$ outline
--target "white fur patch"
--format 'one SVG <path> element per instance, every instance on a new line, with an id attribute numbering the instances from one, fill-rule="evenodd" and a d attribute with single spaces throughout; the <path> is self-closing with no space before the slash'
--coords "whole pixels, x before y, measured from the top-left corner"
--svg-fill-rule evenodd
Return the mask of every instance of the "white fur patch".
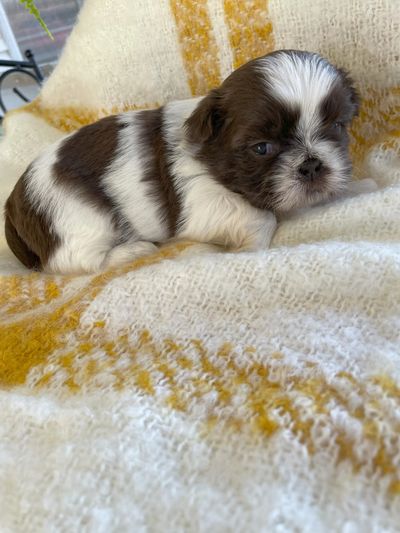
<path id="1" fill-rule="evenodd" d="M 299 107 L 300 113 L 298 128 L 298 134 L 307 149 L 312 150 L 314 141 L 318 136 L 318 131 L 321 124 L 320 105 L 328 94 L 338 77 L 337 71 L 327 61 L 316 54 L 312 55 L 301 55 L 281 52 L 260 60 L 261 68 L 269 87 L 276 98 L 291 108 Z"/>
<path id="2" fill-rule="evenodd" d="M 231 192 L 211 178 L 204 175 L 186 182 L 181 189 L 184 195 L 184 201 L 181 231 L 179 233 L 179 237 L 206 242 L 210 242 L 238 249 L 252 250 L 269 246 L 268 233 L 265 229 L 266 222 L 271 218 L 270 213 L 256 209 L 240 196 Z"/>
<path id="3" fill-rule="evenodd" d="M 266 58 L 260 59 L 260 67 L 266 79 L 274 94 L 274 96 L 290 106 L 297 105 L 300 107 L 302 116 L 309 117 L 315 113 L 320 103 L 329 92 L 338 75 L 335 69 L 325 60 L 317 55 L 305 56 L 287 53 L 277 53 Z"/>
<path id="4" fill-rule="evenodd" d="M 160 241 L 167 239 L 168 229 L 166 223 L 160 219 L 158 202 L 152 198 L 152 185 L 143 181 L 147 165 L 153 154 L 149 152 L 146 159 L 146 149 L 140 139 L 140 130 L 136 121 L 137 112 L 127 112 L 119 116 L 119 121 L 126 125 L 119 133 L 117 153 L 112 164 L 102 179 L 104 189 L 118 207 L 118 211 L 130 222 L 139 240 Z"/>

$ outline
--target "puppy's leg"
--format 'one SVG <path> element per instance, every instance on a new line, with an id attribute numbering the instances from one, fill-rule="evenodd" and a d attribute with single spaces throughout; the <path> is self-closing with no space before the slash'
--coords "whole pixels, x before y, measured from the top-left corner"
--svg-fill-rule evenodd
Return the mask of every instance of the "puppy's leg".
<path id="1" fill-rule="evenodd" d="M 75 243 L 70 242 L 64 243 L 60 247 L 49 261 L 44 270 L 48 273 L 79 274 L 99 273 L 109 268 L 116 267 L 122 265 L 146 255 L 149 255 L 159 250 L 153 243 L 141 241 L 135 242 L 130 241 L 114 247 L 110 246 L 109 242 L 99 239 L 98 240 L 86 243 L 84 250 L 80 250 Z"/>
<path id="2" fill-rule="evenodd" d="M 243 242 L 238 246 L 236 246 L 236 251 L 240 252 L 245 251 L 251 251 L 264 250 L 269 248 L 271 241 L 276 230 L 277 224 L 276 217 L 272 212 L 266 211 L 261 212 L 254 210 L 254 211 L 244 225 L 243 230 Z"/>
<path id="3" fill-rule="evenodd" d="M 276 216 L 270 211 L 257 209 L 247 204 L 241 203 L 239 209 L 232 209 L 226 218 L 219 216 L 215 225 L 217 231 L 209 241 L 217 244 L 221 244 L 232 251 L 237 252 L 246 252 L 268 249 L 277 226 Z"/>
<path id="4" fill-rule="evenodd" d="M 130 241 L 125 243 L 118 245 L 111 249 L 103 261 L 102 268 L 106 269 L 119 266 L 130 262 L 141 257 L 154 253 L 158 250 L 157 246 L 150 242 L 140 241 L 134 242 Z"/>
<path id="5" fill-rule="evenodd" d="M 277 225 L 275 216 L 272 212 L 255 208 L 238 195 L 225 190 L 223 192 L 218 188 L 215 195 L 206 189 L 207 195 L 201 188 L 196 192 L 195 199 L 187 208 L 187 219 L 183 225 L 182 232 L 177 235 L 177 239 L 199 242 L 209 245 L 216 245 L 236 251 L 254 251 L 268 248 Z M 212 187 L 210 191 L 214 193 Z"/>
<path id="6" fill-rule="evenodd" d="M 108 235 L 94 237 L 92 234 L 91 239 L 87 238 L 89 234 L 85 234 L 86 239 L 82 239 L 77 236 L 69 236 L 63 239 L 62 242 L 49 259 L 47 263 L 43 268 L 46 273 L 57 274 L 70 274 L 77 275 L 82 274 L 97 273 L 103 270 L 103 264 L 111 248 L 110 239 Z"/>

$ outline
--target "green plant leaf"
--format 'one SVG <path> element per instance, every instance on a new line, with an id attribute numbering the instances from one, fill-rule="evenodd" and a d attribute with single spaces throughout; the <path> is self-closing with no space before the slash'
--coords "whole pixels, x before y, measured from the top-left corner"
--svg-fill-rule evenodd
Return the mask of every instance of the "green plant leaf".
<path id="1" fill-rule="evenodd" d="M 39 10 L 35 4 L 34 0 L 19 0 L 22 5 L 33 15 L 48 35 L 53 41 L 55 39 L 50 31 L 42 18 Z"/>

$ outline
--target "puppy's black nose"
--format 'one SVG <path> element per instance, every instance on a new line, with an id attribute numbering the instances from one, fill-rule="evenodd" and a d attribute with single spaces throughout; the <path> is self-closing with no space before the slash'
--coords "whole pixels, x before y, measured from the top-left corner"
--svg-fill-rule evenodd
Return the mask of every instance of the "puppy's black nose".
<path id="1" fill-rule="evenodd" d="M 314 179 L 320 175 L 322 167 L 322 163 L 319 159 L 315 158 L 309 158 L 301 164 L 298 170 L 301 175 L 304 179 L 310 180 Z"/>

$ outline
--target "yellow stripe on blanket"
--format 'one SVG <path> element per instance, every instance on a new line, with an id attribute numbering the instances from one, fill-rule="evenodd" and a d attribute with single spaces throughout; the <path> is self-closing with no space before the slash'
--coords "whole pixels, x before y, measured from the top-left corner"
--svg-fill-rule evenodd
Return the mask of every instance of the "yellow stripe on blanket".
<path id="1" fill-rule="evenodd" d="M 207 5 L 207 0 L 170 0 L 171 7 L 175 20 L 179 36 L 181 51 L 188 77 L 188 82 L 192 95 L 203 95 L 211 89 L 219 85 L 221 81 L 221 77 L 219 65 L 218 47 L 213 32 Z"/>
<path id="2" fill-rule="evenodd" d="M 49 357 L 58 350 L 66 350 L 68 346 L 67 335 L 73 332 L 78 328 L 82 314 L 90 303 L 109 281 L 125 273 L 175 257 L 192 245 L 186 242 L 162 248 L 157 254 L 141 258 L 124 267 L 101 274 L 91 279 L 88 284 L 57 306 L 48 306 L 49 300 L 53 300 L 61 293 L 62 285 L 56 290 L 57 278 L 50 277 L 44 288 L 44 303 L 39 294 L 42 290 L 41 281 L 44 275 L 32 274 L 25 276 L 18 276 L 6 277 L 0 281 L 4 289 L 2 316 L 3 320 L 0 324 L 0 387 L 9 387 L 23 384 L 32 368 L 47 362 Z M 7 317 L 4 321 L 4 315 L 8 309 L 9 301 L 13 309 L 13 318 Z M 30 301 L 24 303 L 23 294 Z M 30 310 L 35 312 L 31 314 L 24 314 Z M 67 278 L 63 278 L 62 284 L 67 282 Z"/>
<path id="3" fill-rule="evenodd" d="M 47 107 L 40 97 L 30 103 L 18 109 L 8 112 L 5 120 L 14 115 L 22 112 L 28 112 L 44 120 L 52 126 L 62 131 L 69 133 L 107 116 L 127 111 L 132 111 L 155 108 L 159 107 L 159 103 L 155 102 L 145 106 L 139 106 L 128 104 L 122 104 L 119 106 L 114 106 L 107 109 L 98 109 L 80 108 L 71 106 L 59 108 Z"/>
<path id="4" fill-rule="evenodd" d="M 87 286 L 55 311 L 36 314 L 36 322 L 26 318 L 12 326 L 0 328 L 1 339 L 10 342 L 9 350 L 0 342 L 0 375 L 3 386 L 27 384 L 30 389 L 79 394 L 92 389 L 112 388 L 116 390 L 135 389 L 143 395 L 153 397 L 155 401 L 189 416 L 196 412 L 196 420 L 202 423 L 205 436 L 217 430 L 252 433 L 255 439 L 268 439 L 282 429 L 290 432 L 299 443 L 305 446 L 310 456 L 323 450 L 323 438 L 328 436 L 338 463 L 347 462 L 355 472 L 365 468 L 376 478 L 385 478 L 387 491 L 392 494 L 400 492 L 400 482 L 396 461 L 398 450 L 396 442 L 386 440 L 379 421 L 385 420 L 384 432 L 394 436 L 400 433 L 399 423 L 395 414 L 400 407 L 400 387 L 387 375 L 377 375 L 362 380 L 344 370 L 328 378 L 314 361 L 301 359 L 294 364 L 287 361 L 283 353 L 262 353 L 253 346 L 237 347 L 226 341 L 211 350 L 202 339 L 190 338 L 185 340 L 171 337 L 156 340 L 149 330 L 111 332 L 102 319 L 83 326 L 80 322 L 83 311 L 107 283 L 118 276 L 146 265 L 155 264 L 164 257 L 173 257 L 179 250 L 175 248 L 133 264 L 128 268 L 94 278 Z M 358 452 L 360 434 L 347 432 L 330 413 L 337 410 L 360 426 L 364 448 L 370 450 L 368 458 Z"/>
<path id="5" fill-rule="evenodd" d="M 225 16 L 228 28 L 229 37 L 232 49 L 234 61 L 234 68 L 237 68 L 248 61 L 254 58 L 273 51 L 275 46 L 273 34 L 273 28 L 272 23 L 269 17 L 267 0 L 245 0 L 241 2 L 234 0 L 224 0 L 224 4 Z"/>
<path id="6" fill-rule="evenodd" d="M 356 176 L 362 173 L 366 157 L 371 150 L 375 147 L 379 147 L 386 151 L 391 150 L 398 154 L 400 150 L 400 87 L 392 87 L 378 90 L 369 88 L 363 91 L 361 105 L 359 115 L 354 121 L 350 131 L 352 139 L 350 147 L 354 163 L 355 171 Z"/>

